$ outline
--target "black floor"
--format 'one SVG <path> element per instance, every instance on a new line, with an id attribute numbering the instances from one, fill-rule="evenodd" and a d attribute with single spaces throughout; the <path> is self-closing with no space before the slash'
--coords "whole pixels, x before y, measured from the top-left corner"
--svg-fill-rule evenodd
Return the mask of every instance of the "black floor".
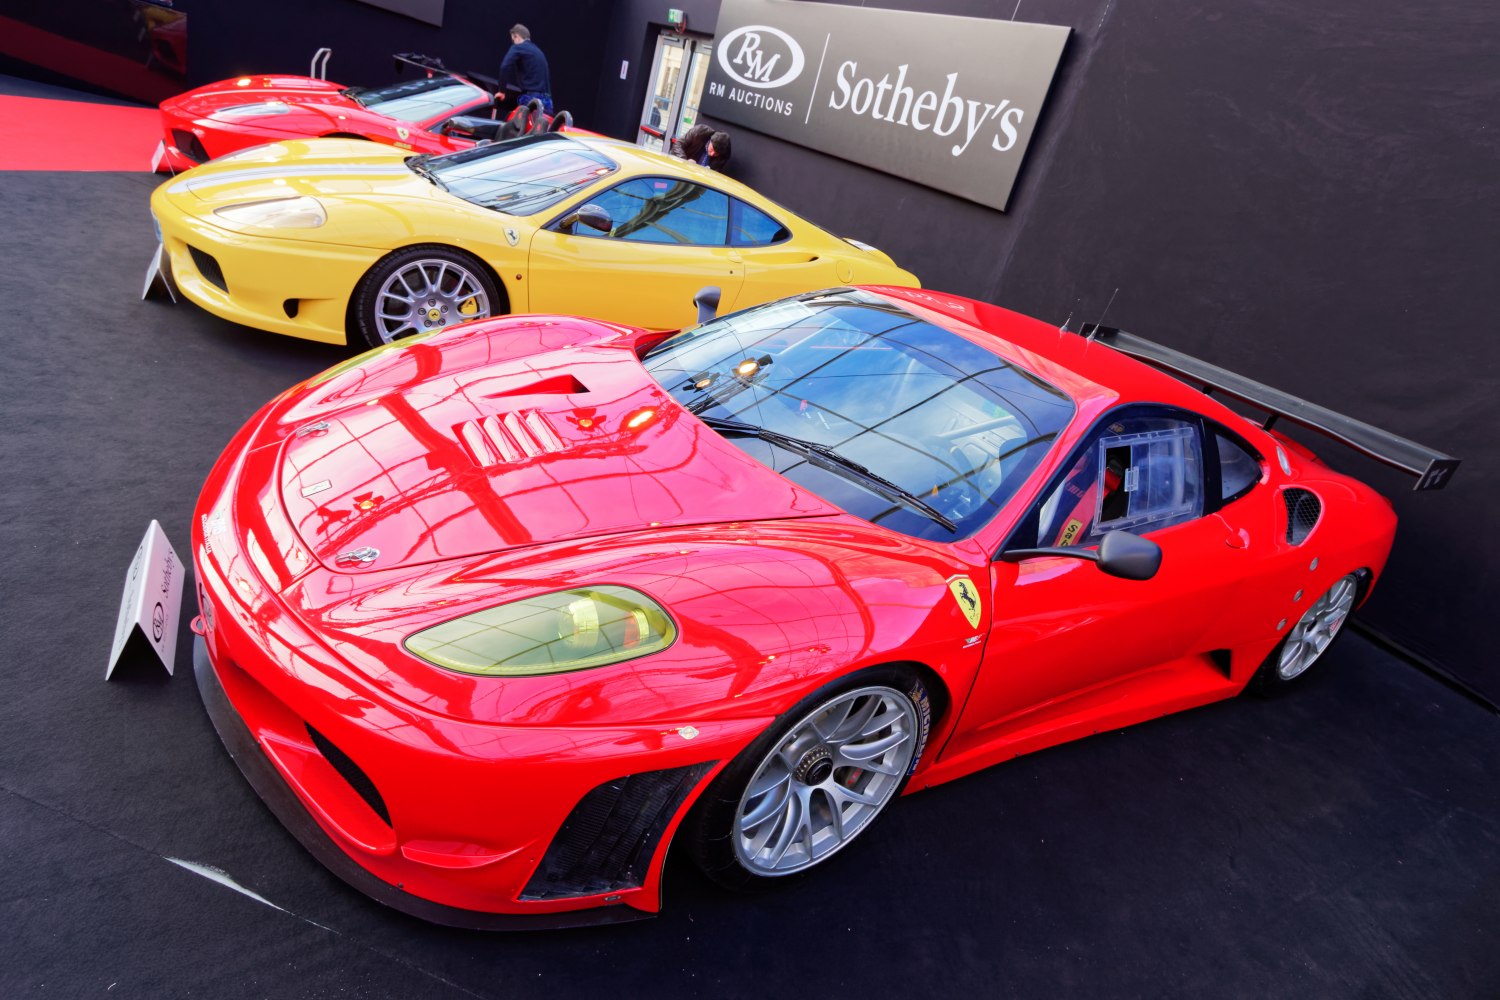
<path id="1" fill-rule="evenodd" d="M 903 801 L 865 843 L 804 885 L 761 898 L 726 897 L 680 863 L 670 865 L 665 914 L 651 922 L 606 929 L 500 936 L 442 930 L 387 911 L 334 880 L 284 832 L 238 775 L 204 716 L 189 668 L 103 679 L 125 568 L 150 518 L 159 519 L 184 555 L 194 495 L 220 447 L 261 402 L 345 353 L 232 326 L 193 307 L 138 301 L 152 239 L 146 174 L 0 174 L 7 235 L 0 272 L 0 889 L 0 997 L 389 997 L 808 996 L 1494 998 L 1500 993 L 1500 728 L 1489 714 L 1355 635 L 1347 637 L 1297 695 L 1272 702 L 1243 698 L 1054 749 Z M 261 900 L 202 874 L 209 868 Z"/>

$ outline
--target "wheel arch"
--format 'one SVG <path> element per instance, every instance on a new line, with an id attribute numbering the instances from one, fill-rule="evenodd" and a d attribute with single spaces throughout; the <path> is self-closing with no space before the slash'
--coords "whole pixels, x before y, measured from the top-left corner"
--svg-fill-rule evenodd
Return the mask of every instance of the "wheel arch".
<path id="1" fill-rule="evenodd" d="M 351 344 L 358 344 L 358 333 L 355 323 L 354 309 L 360 287 L 373 270 L 381 266 L 392 257 L 413 250 L 432 249 L 461 254 L 470 258 L 491 278 L 500 294 L 501 300 L 491 312 L 492 317 L 511 313 L 511 291 L 504 279 L 490 262 L 472 251 L 452 244 L 430 241 L 394 246 L 370 264 L 351 288 L 346 302 L 345 315 L 346 340 Z"/>

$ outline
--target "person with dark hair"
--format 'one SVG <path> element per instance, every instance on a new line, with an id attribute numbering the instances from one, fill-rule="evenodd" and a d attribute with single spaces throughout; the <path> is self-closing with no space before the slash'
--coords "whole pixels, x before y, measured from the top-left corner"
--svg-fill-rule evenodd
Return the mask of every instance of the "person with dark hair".
<path id="1" fill-rule="evenodd" d="M 503 94 L 514 98 L 518 107 L 534 100 L 538 100 L 549 116 L 553 109 L 549 67 L 544 53 L 531 39 L 531 33 L 525 25 L 517 23 L 510 31 L 512 45 L 503 58 L 500 70 L 500 86 Z"/>
<path id="2" fill-rule="evenodd" d="M 710 126 L 701 123 L 693 126 L 672 144 L 672 155 L 692 161 L 716 171 L 722 171 L 730 156 L 731 143 L 729 135 L 722 131 L 716 131 Z"/>

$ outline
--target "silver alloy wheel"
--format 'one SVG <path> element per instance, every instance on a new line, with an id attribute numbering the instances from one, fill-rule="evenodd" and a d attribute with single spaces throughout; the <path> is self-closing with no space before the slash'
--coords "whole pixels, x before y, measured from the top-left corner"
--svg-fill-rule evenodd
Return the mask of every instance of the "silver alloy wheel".
<path id="1" fill-rule="evenodd" d="M 900 789 L 917 747 L 918 717 L 910 698 L 888 686 L 867 686 L 837 695 L 805 715 L 760 763 L 737 806 L 732 833 L 735 854 L 748 871 L 761 876 L 781 876 L 803 870 L 831 855 L 858 835 L 882 810 Z"/>
<path id="2" fill-rule="evenodd" d="M 1324 651 L 1338 633 L 1353 607 L 1357 591 L 1357 580 L 1353 573 L 1340 579 L 1324 594 L 1315 601 L 1293 627 L 1281 649 L 1277 665 L 1277 675 L 1282 680 L 1291 680 L 1306 671 Z"/>
<path id="3" fill-rule="evenodd" d="M 392 273 L 381 285 L 375 297 L 375 320 L 381 341 L 388 343 L 400 337 L 490 315 L 489 297 L 478 277 L 464 266 L 447 259 L 431 258 L 412 261 Z"/>

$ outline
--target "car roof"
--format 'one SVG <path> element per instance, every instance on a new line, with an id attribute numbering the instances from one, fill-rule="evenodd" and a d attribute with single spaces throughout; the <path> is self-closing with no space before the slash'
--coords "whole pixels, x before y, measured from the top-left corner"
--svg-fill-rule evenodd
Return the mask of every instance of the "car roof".
<path id="1" fill-rule="evenodd" d="M 1148 402 L 1170 405 L 1201 414 L 1243 433 L 1248 422 L 1241 416 L 1188 384 L 1103 344 L 1042 321 L 991 304 L 947 293 L 891 286 L 879 286 L 868 289 L 889 298 L 947 328 L 963 333 L 1067 392 L 1078 403 L 1080 416 L 1089 416 L 1117 403 Z"/>
<path id="2" fill-rule="evenodd" d="M 709 185 L 737 197 L 763 205 L 774 205 L 783 214 L 797 215 L 752 188 L 726 175 L 682 158 L 649 149 L 621 140 L 612 138 L 559 133 L 551 133 L 558 139 L 586 146 L 614 160 L 624 173 L 672 176 Z"/>

